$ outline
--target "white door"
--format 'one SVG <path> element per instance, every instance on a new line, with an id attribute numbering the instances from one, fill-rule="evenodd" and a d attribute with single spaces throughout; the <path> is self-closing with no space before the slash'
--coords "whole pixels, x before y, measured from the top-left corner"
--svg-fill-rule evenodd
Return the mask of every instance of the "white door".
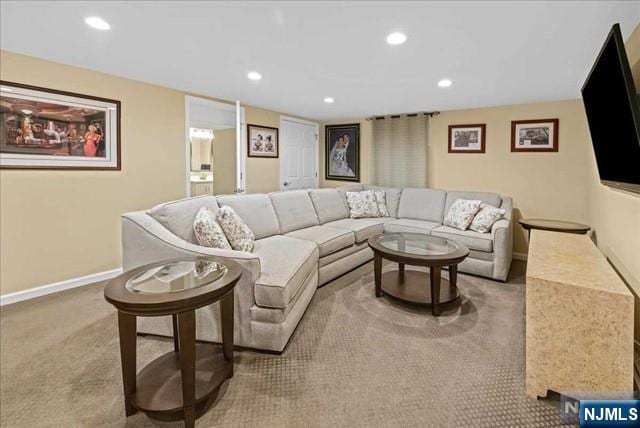
<path id="1" fill-rule="evenodd" d="M 281 117 L 280 126 L 280 151 L 281 155 L 280 170 L 281 190 L 317 188 L 319 183 L 318 172 L 318 164 L 319 150 L 318 139 L 319 125 L 315 123 L 292 118 Z"/>

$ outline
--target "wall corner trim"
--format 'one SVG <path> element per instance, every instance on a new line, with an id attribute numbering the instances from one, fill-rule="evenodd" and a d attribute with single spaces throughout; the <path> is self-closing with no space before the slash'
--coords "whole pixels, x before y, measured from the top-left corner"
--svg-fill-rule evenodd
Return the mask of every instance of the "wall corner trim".
<path id="1" fill-rule="evenodd" d="M 0 306 L 3 306 L 55 293 L 83 286 L 110 279 L 115 277 L 122 273 L 122 268 L 118 268 L 112 270 L 100 272 L 84 276 L 61 281 L 11 293 L 0 295 Z"/>

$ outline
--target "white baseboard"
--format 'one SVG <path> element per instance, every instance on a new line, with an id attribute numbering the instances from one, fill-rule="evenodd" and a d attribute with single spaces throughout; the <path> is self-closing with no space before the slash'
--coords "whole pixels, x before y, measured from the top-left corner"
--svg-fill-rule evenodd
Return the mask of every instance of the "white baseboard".
<path id="1" fill-rule="evenodd" d="M 524 253 L 518 253 L 514 252 L 512 255 L 512 257 L 513 259 L 523 261 L 527 261 L 528 257 L 528 255 Z"/>
<path id="2" fill-rule="evenodd" d="M 81 277 L 74 278 L 54 283 L 36 287 L 16 292 L 0 295 L 0 306 L 3 306 L 43 296 L 78 287 L 113 278 L 122 273 L 122 268 L 118 268 L 112 270 L 100 272 Z"/>

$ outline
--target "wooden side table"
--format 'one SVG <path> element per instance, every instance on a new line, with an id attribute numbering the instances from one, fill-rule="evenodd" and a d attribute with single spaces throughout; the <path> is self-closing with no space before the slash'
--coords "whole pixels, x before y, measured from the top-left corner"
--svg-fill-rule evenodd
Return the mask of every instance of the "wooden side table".
<path id="1" fill-rule="evenodd" d="M 105 299 L 117 308 L 126 416 L 130 416 L 139 410 L 153 418 L 161 420 L 184 420 L 186 427 L 194 427 L 196 419 L 208 409 L 215 399 L 222 383 L 233 375 L 234 288 L 241 275 L 241 267 L 232 260 L 214 257 L 187 257 L 143 266 L 124 273 L 107 284 L 104 291 Z M 174 350 L 155 359 L 136 374 L 136 345 L 137 337 L 136 316 L 164 316 L 171 315 L 173 319 Z M 213 344 L 196 344 L 195 337 L 196 328 L 195 309 L 218 302 L 221 308 L 222 348 Z"/>
<path id="2" fill-rule="evenodd" d="M 577 234 L 585 234 L 590 230 L 590 226 L 579 223 L 559 220 L 539 219 L 520 219 L 519 224 L 530 233 L 531 230 L 541 230 L 559 232 Z"/>

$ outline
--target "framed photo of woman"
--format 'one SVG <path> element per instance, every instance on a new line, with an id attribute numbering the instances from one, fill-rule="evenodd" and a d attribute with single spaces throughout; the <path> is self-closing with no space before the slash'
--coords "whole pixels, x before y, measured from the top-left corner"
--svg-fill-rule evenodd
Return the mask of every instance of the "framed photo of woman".
<path id="1" fill-rule="evenodd" d="M 347 124 L 345 125 L 325 125 L 325 179 L 330 180 L 351 181 L 360 182 L 360 124 Z"/>
<path id="2" fill-rule="evenodd" d="M 0 168 L 29 169 L 76 169 L 121 170 L 120 141 L 120 101 L 5 81 L 0 81 Z"/>

